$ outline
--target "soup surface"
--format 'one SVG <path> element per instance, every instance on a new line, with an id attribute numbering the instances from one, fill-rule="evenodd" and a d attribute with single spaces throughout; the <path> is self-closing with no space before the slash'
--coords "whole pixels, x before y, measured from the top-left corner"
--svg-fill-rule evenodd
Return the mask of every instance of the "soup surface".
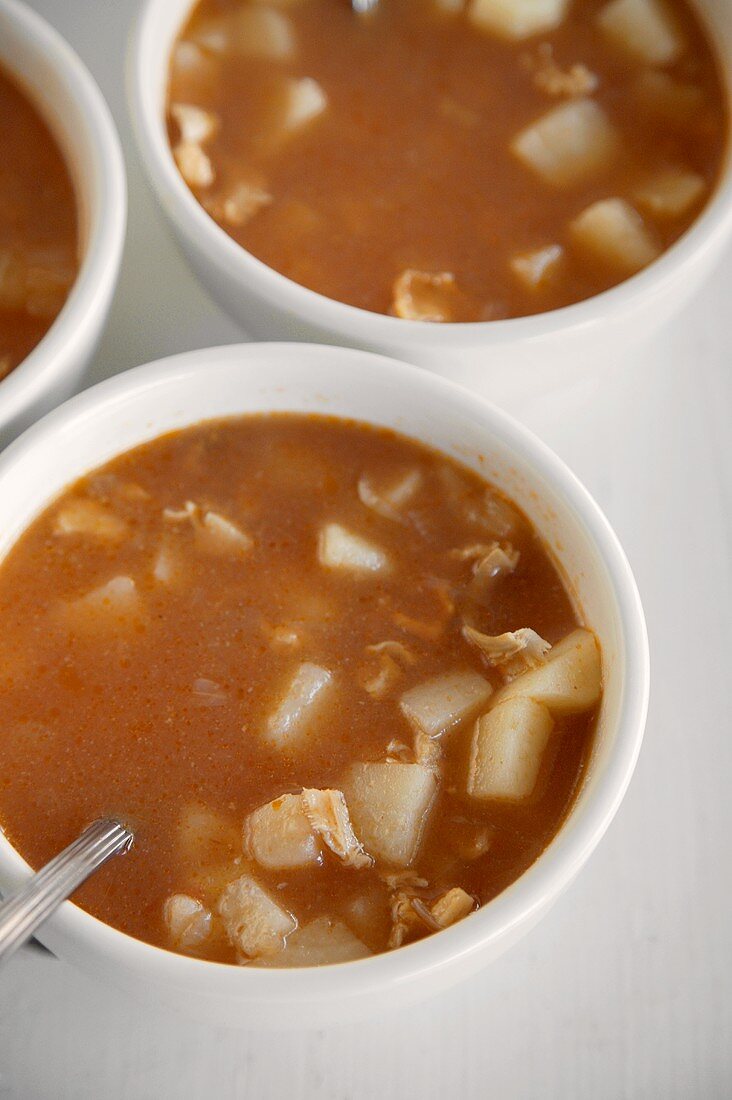
<path id="1" fill-rule="evenodd" d="M 0 380 L 21 362 L 43 337 L 62 308 L 77 272 L 77 215 L 74 191 L 66 165 L 55 141 L 36 109 L 10 78 L 0 68 L 0 147 L 3 151 L 0 166 Z"/>
<path id="2" fill-rule="evenodd" d="M 207 423 L 145 444 L 78 482 L 32 524 L 0 568 L 0 820 L 14 846 L 38 867 L 99 815 L 118 814 L 136 829 L 134 850 L 101 870 L 78 894 L 79 904 L 105 921 L 145 941 L 216 960 L 299 965 L 337 961 L 391 948 L 445 926 L 493 898 L 533 862 L 555 833 L 571 804 L 587 757 L 601 688 L 599 652 L 593 634 L 583 628 L 548 554 L 523 515 L 470 470 L 406 438 L 351 422 L 283 414 Z"/>
<path id="3" fill-rule="evenodd" d="M 705 204 L 717 178 L 726 134 L 726 113 L 715 61 L 697 19 L 681 0 L 466 0 L 384 0 L 367 16 L 355 16 L 345 0 L 306 0 L 268 5 L 248 0 L 201 0 L 184 29 L 171 57 L 168 105 L 169 136 L 180 171 L 206 210 L 242 246 L 279 272 L 324 295 L 371 311 L 430 321 L 475 321 L 534 314 L 576 302 L 605 290 L 647 265 L 682 234 Z"/>

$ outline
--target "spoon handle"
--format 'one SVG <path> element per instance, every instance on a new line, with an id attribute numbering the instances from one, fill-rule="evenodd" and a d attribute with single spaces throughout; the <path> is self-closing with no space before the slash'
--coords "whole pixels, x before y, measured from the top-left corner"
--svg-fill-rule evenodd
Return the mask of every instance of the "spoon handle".
<path id="1" fill-rule="evenodd" d="M 99 867 L 114 855 L 128 851 L 133 844 L 133 834 L 119 822 L 111 819 L 101 819 L 91 824 L 80 836 L 39 871 L 16 893 L 0 904 L 0 963 L 8 958 L 51 914 L 67 898 Z"/>

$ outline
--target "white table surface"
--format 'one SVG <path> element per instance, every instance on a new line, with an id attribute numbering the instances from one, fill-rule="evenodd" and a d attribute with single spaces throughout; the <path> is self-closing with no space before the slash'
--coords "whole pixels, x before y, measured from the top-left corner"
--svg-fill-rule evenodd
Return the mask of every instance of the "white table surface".
<path id="1" fill-rule="evenodd" d="M 196 1100 L 207 1097 L 439 1100 L 485 1097 L 555 1100 L 682 1100 L 732 1097 L 732 875 L 730 869 L 732 734 L 729 711 L 732 645 L 732 375 L 730 371 L 732 255 L 687 310 L 658 339 L 602 379 L 520 411 L 525 420 L 569 462 L 599 500 L 625 544 L 644 599 L 652 647 L 653 692 L 645 744 L 631 790 L 612 828 L 580 878 L 538 928 L 500 960 L 441 999 L 425 1003 L 400 1018 L 388 1015 L 362 1026 L 276 1035 L 219 1030 L 155 1016 L 51 957 L 30 950 L 19 953 L 0 977 L 0 1096 L 31 1100 Z M 176 351 L 242 339 L 242 333 L 205 296 L 179 258 L 145 185 L 132 146 L 124 98 L 121 52 L 136 5 L 121 0 L 35 0 L 34 5 L 65 34 L 93 70 L 118 121 L 129 163 L 130 217 L 127 251 L 118 294 L 95 367 L 94 378 Z"/>

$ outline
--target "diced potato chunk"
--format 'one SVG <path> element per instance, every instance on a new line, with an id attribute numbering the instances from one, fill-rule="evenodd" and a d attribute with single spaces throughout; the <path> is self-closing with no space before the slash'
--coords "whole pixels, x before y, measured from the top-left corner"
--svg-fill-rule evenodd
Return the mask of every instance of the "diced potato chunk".
<path id="1" fill-rule="evenodd" d="M 514 255 L 510 261 L 510 267 L 512 272 L 525 288 L 531 291 L 542 289 L 552 282 L 560 267 L 565 253 L 559 244 L 552 244 L 536 250 Z"/>
<path id="2" fill-rule="evenodd" d="M 175 147 L 173 152 L 176 163 L 183 178 L 192 188 L 204 188 L 212 185 L 215 179 L 215 174 L 212 162 L 200 146 L 192 143 L 180 142 Z"/>
<path id="3" fill-rule="evenodd" d="M 140 600 L 134 580 L 126 576 L 117 576 L 82 597 L 69 606 L 87 612 L 91 612 L 100 618 L 122 622 L 130 620 L 138 614 L 140 609 Z"/>
<path id="4" fill-rule="evenodd" d="M 469 796 L 481 800 L 521 801 L 529 797 L 534 789 L 545 749 L 553 726 L 553 721 L 548 708 L 530 698 L 513 697 L 494 707 L 477 721 L 473 737 L 467 787 Z"/>
<path id="5" fill-rule="evenodd" d="M 567 0 L 470 0 L 468 11 L 468 18 L 473 25 L 481 29 L 508 39 L 519 40 L 554 29 L 563 21 L 567 6 Z"/>
<path id="6" fill-rule="evenodd" d="M 57 514 L 54 529 L 55 535 L 79 535 L 92 537 L 103 541 L 114 542 L 122 541 L 128 532 L 128 527 L 124 520 L 96 500 L 76 499 L 65 504 Z"/>
<path id="7" fill-rule="evenodd" d="M 388 568 L 389 562 L 386 554 L 380 548 L 336 523 L 329 523 L 321 530 L 318 541 L 318 557 L 320 564 L 327 568 L 345 570 L 358 574 L 380 573 Z"/>
<path id="8" fill-rule="evenodd" d="M 320 846 L 304 808 L 301 794 L 286 794 L 258 808 L 248 816 L 244 826 L 244 847 L 246 852 L 263 867 L 270 869 L 290 869 L 319 863 L 321 858 Z"/>
<path id="9" fill-rule="evenodd" d="M 219 900 L 218 909 L 230 942 L 244 958 L 255 958 L 272 955 L 284 948 L 287 936 L 297 928 L 297 921 L 285 908 L 281 906 L 249 875 L 245 874 L 232 882 L 225 888 Z"/>
<path id="10" fill-rule="evenodd" d="M 298 667 L 281 702 L 266 724 L 265 737 L 274 746 L 281 749 L 291 749 L 303 741 L 323 702 L 332 679 L 330 672 L 314 664 L 307 662 Z"/>
<path id="11" fill-rule="evenodd" d="M 317 81 L 309 77 L 302 78 L 288 78 L 284 86 L 279 126 L 283 136 L 301 131 L 327 109 L 327 96 Z"/>
<path id="12" fill-rule="evenodd" d="M 219 128 L 220 121 L 216 115 L 199 107 L 189 104 L 173 103 L 170 108 L 170 112 L 179 128 L 181 142 L 200 146 L 213 137 Z"/>
<path id="13" fill-rule="evenodd" d="M 241 849 L 241 840 L 239 830 L 227 818 L 198 802 L 190 802 L 181 809 L 178 827 L 178 844 L 180 856 L 184 864 L 195 866 L 231 859 Z"/>
<path id="14" fill-rule="evenodd" d="M 612 0 L 600 10 L 597 19 L 599 27 L 611 42 L 637 61 L 653 65 L 666 65 L 678 60 L 685 47 L 684 39 L 674 19 L 661 0 Z"/>
<path id="15" fill-rule="evenodd" d="M 209 937 L 211 930 L 211 913 L 200 901 L 186 894 L 176 894 L 169 897 L 164 904 L 163 917 L 172 941 L 175 946 L 185 949 L 196 947 Z"/>
<path id="16" fill-rule="evenodd" d="M 448 272 L 430 273 L 407 268 L 395 281 L 393 291 L 392 310 L 396 316 L 404 319 L 438 323 L 452 320 L 457 289 L 454 275 Z"/>
<path id="17" fill-rule="evenodd" d="M 686 214 L 699 200 L 706 190 L 706 181 L 698 173 L 682 168 L 667 168 L 658 172 L 635 190 L 634 195 L 636 202 L 651 214 L 660 218 L 675 218 Z"/>
<path id="18" fill-rule="evenodd" d="M 492 693 L 492 686 L 483 676 L 471 669 L 460 669 L 439 676 L 416 686 L 405 693 L 400 702 L 400 709 L 413 726 L 432 737 L 440 735 L 453 726 L 466 719 L 483 707 Z"/>
<path id="19" fill-rule="evenodd" d="M 434 770 L 427 766 L 394 762 L 356 763 L 349 770 L 344 787 L 352 819 L 358 835 L 368 850 L 376 857 L 396 866 L 408 866 L 416 856 L 426 819 L 437 789 L 437 779 Z"/>
<path id="20" fill-rule="evenodd" d="M 232 21 L 227 42 L 225 48 L 239 56 L 257 57 L 269 60 L 280 61 L 290 60 L 295 56 L 296 48 L 295 36 L 291 21 L 280 12 L 262 5 L 242 7 L 237 11 Z"/>
<path id="21" fill-rule="evenodd" d="M 570 233 L 575 246 L 603 261 L 611 267 L 628 275 L 634 274 L 652 262 L 660 253 L 660 246 L 636 210 L 622 198 L 612 198 L 596 202 L 587 208 L 570 223 Z"/>
<path id="22" fill-rule="evenodd" d="M 601 695 L 601 662 L 599 648 L 593 632 L 579 627 L 552 647 L 547 656 L 546 664 L 523 673 L 501 689 L 494 698 L 494 708 L 507 700 L 519 697 L 530 698 L 546 706 L 554 716 L 581 713 L 596 705 Z"/>
<path id="23" fill-rule="evenodd" d="M 589 99 L 577 99 L 555 108 L 517 134 L 511 143 L 511 150 L 524 165 L 550 184 L 562 188 L 581 183 L 595 175 L 613 160 L 619 148 L 619 135 L 601 107 Z"/>
<path id="24" fill-rule="evenodd" d="M 257 965 L 263 967 L 301 967 L 327 965 L 346 962 L 365 957 L 371 954 L 366 945 L 351 932 L 343 922 L 321 917 L 299 928 L 288 937 L 287 946 L 283 951 L 259 961 Z"/>

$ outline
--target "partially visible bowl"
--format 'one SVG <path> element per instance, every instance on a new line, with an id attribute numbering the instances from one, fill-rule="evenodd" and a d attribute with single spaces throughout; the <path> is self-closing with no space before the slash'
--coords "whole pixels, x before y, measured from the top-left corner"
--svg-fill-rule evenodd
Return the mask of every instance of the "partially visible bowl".
<path id="1" fill-rule="evenodd" d="M 132 39 L 128 70 L 128 88 L 133 122 L 143 163 L 153 188 L 190 263 L 203 284 L 251 336 L 260 339 L 305 339 L 365 348 L 404 359 L 462 383 L 500 403 L 521 401 L 602 369 L 674 314 L 707 274 L 732 230 L 732 159 L 729 148 L 716 192 L 692 226 L 671 248 L 645 270 L 602 294 L 562 309 L 524 318 L 444 325 L 406 320 L 365 311 L 323 296 L 282 276 L 246 251 L 210 218 L 181 178 L 171 153 L 164 119 L 167 73 L 171 48 L 192 7 L 192 0 L 146 0 Z M 732 89 L 732 6 L 724 0 L 694 0 L 708 27 L 723 65 L 726 90 Z"/>
<path id="2" fill-rule="evenodd" d="M 101 92 L 82 62 L 62 37 L 37 14 L 17 0 L 0 0 L 0 66 L 10 73 L 47 122 L 68 165 L 77 196 L 80 234 L 80 270 L 65 305 L 44 337 L 31 352 L 0 384 L 0 445 L 71 394 L 77 388 L 99 340 L 115 287 L 122 254 L 126 221 L 126 180 L 122 155 L 114 124 Z"/>
<path id="3" fill-rule="evenodd" d="M 66 485 L 116 455 L 168 431 L 210 418 L 265 411 L 317 412 L 347 417 L 393 428 L 462 461 L 498 486 L 524 510 L 555 558 L 587 621 L 599 637 L 603 653 L 604 692 L 593 750 L 577 799 L 556 837 L 532 867 L 498 897 L 458 924 L 399 950 L 350 963 L 301 970 L 241 968 L 177 955 L 130 938 L 68 902 L 41 928 L 40 937 L 50 949 L 110 983 L 213 1022 L 249 1026 L 320 1024 L 356 1018 L 403 1005 L 449 986 L 489 963 L 537 921 L 582 868 L 612 820 L 628 786 L 643 736 L 649 683 L 647 643 L 643 613 L 631 571 L 613 532 L 593 500 L 563 463 L 527 430 L 493 406 L 443 379 L 393 360 L 363 352 L 322 346 L 275 343 L 194 351 L 127 372 L 84 392 L 31 428 L 0 457 L 0 560 L 33 520 Z M 0 833 L 0 889 L 12 889 L 26 880 L 31 869 Z"/>

